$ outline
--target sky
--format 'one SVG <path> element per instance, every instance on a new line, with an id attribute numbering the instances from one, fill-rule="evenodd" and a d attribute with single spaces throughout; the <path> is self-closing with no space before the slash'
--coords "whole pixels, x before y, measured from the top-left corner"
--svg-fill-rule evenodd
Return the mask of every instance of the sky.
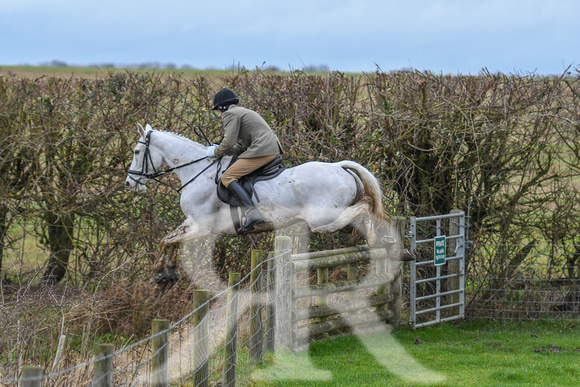
<path id="1" fill-rule="evenodd" d="M 411 69 L 447 74 L 478 74 L 484 69 L 493 73 L 550 75 L 564 73 L 568 67 L 576 70 L 580 64 L 580 0 L 331 0 L 223 0 L 219 2 L 208 0 L 0 0 L 0 65 L 41 65 L 57 61 L 76 66 L 113 64 L 118 67 L 129 67 L 146 63 L 203 69 L 224 69 L 244 67 L 248 69 L 275 67 L 285 71 L 319 68 L 348 72 L 398 71 Z"/>

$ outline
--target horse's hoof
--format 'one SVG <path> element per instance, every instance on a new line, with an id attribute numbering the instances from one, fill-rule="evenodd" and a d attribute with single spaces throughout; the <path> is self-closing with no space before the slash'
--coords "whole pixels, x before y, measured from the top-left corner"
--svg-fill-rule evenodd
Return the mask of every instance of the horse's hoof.
<path id="1" fill-rule="evenodd" d="M 404 249 L 400 251 L 398 256 L 396 260 L 399 261 L 405 262 L 414 261 L 416 260 L 416 255 L 411 252 L 407 249 Z"/>
<path id="2" fill-rule="evenodd" d="M 165 268 L 167 269 L 157 271 L 154 275 L 154 281 L 158 284 L 174 283 L 175 282 L 179 280 L 180 276 L 176 267 L 173 267 L 169 268 Z"/>
<path id="3" fill-rule="evenodd" d="M 381 244 L 386 245 L 393 245 L 397 242 L 396 238 L 386 235 L 385 236 L 381 236 L 380 239 Z"/>
<path id="4" fill-rule="evenodd" d="M 158 286 L 160 290 L 160 294 L 163 295 L 167 293 L 170 289 L 172 289 L 176 282 L 177 281 L 168 281 L 158 284 Z"/>

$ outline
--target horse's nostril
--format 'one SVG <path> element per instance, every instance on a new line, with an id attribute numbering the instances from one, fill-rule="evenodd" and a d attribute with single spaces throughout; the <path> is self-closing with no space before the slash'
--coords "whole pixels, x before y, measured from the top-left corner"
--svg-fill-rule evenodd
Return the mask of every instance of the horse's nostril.
<path id="1" fill-rule="evenodd" d="M 130 187 L 130 183 L 127 181 L 126 180 L 125 185 L 126 187 Z"/>

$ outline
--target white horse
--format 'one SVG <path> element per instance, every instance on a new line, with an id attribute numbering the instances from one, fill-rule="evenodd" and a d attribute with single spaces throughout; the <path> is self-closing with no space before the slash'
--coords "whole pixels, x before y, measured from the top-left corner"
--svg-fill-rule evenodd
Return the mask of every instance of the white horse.
<path id="1" fill-rule="evenodd" d="M 257 233 L 282 228 L 298 222 L 305 222 L 313 233 L 330 232 L 353 227 L 362 232 L 370 246 L 390 248 L 397 241 L 388 234 L 389 219 L 386 215 L 382 203 L 382 193 L 378 180 L 365 168 L 354 161 L 342 161 L 335 163 L 310 162 L 285 170 L 274 179 L 257 182 L 254 187 L 256 196 L 255 204 L 265 222 L 256 226 L 252 232 Z M 206 157 L 206 147 L 175 133 L 153 130 L 149 124 L 145 129 L 139 124 L 140 138 L 134 150 L 133 159 L 125 184 L 127 188 L 139 192 L 145 192 L 147 181 L 171 172 L 175 173 L 181 182 L 180 193 L 180 207 L 186 218 L 184 222 L 161 240 L 159 254 L 155 266 L 157 282 L 176 280 L 167 270 L 173 268 L 172 273 L 176 274 L 175 265 L 176 248 L 184 242 L 213 235 L 236 235 L 229 206 L 218 199 L 216 192 L 217 173 L 223 172 L 232 157 L 226 156 L 218 163 L 215 159 Z M 399 260 L 408 260 L 405 250 Z"/>

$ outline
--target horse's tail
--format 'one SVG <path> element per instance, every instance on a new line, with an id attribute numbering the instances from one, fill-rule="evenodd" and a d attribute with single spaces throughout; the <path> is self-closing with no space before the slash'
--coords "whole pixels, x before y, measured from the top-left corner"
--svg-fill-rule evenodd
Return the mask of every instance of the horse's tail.
<path id="1" fill-rule="evenodd" d="M 346 160 L 337 163 L 343 168 L 354 171 L 360 179 L 363 185 L 364 191 L 364 195 L 370 199 L 372 212 L 375 217 L 380 221 L 389 220 L 383 206 L 383 193 L 379 182 L 373 174 L 366 168 L 355 162 Z"/>

